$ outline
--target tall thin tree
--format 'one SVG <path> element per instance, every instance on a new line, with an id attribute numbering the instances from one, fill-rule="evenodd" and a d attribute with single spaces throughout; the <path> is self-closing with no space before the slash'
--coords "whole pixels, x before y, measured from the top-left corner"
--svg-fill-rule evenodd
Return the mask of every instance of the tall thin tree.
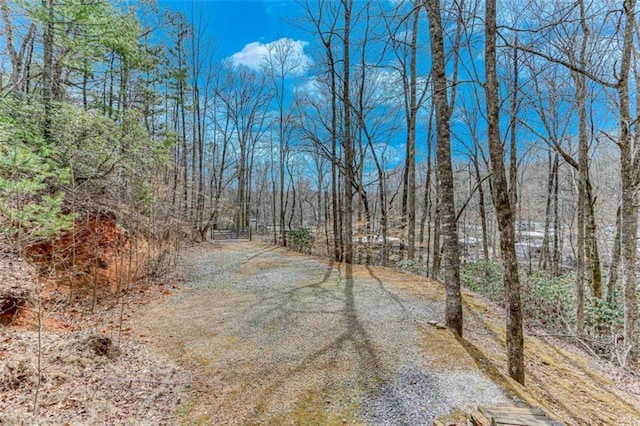
<path id="1" fill-rule="evenodd" d="M 486 0 L 485 27 L 485 58 L 486 76 L 485 89 L 486 99 L 489 152 L 492 167 L 493 179 L 493 196 L 500 233 L 500 245 L 504 269 L 504 283 L 507 305 L 506 334 L 508 370 L 510 376 L 521 384 L 525 382 L 522 312 L 518 271 L 518 262 L 515 246 L 515 207 L 510 204 L 509 190 L 504 162 L 504 149 L 499 132 L 499 114 L 498 83 L 496 67 L 496 41 L 497 35 L 496 12 L 496 0 Z"/>
<path id="2" fill-rule="evenodd" d="M 443 241 L 444 247 L 443 253 L 445 264 L 446 309 L 445 316 L 446 325 L 458 336 L 462 336 L 463 326 L 462 300 L 460 289 L 460 260 L 456 218 L 450 135 L 450 120 L 451 114 L 447 92 L 447 82 L 445 62 L 444 34 L 441 15 L 440 0 L 425 1 L 427 10 L 430 31 L 432 64 L 433 98 L 434 107 L 436 112 L 437 144 L 437 171 L 439 190 Z"/>

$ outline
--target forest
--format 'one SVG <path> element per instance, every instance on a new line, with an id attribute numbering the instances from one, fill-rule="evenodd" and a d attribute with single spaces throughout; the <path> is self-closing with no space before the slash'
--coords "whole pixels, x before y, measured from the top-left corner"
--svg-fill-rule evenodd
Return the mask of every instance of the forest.
<path id="1" fill-rule="evenodd" d="M 251 231 L 254 238 L 342 262 L 395 267 L 444 281 L 446 290 L 446 326 L 459 336 L 463 331 L 461 286 L 484 294 L 506 307 L 508 374 L 524 383 L 523 327 L 529 323 L 569 337 L 589 351 L 634 372 L 638 361 L 638 188 L 640 184 L 640 34 L 636 0 L 534 0 L 516 3 L 492 0 L 396 0 L 392 1 L 296 0 L 289 5 L 299 14 L 282 24 L 304 30 L 308 43 L 286 38 L 266 42 L 262 61 L 252 68 L 219 54 L 197 10 L 208 5 L 194 1 L 190 15 L 166 10 L 151 0 L 130 1 L 86 0 L 1 0 L 0 123 L 0 250 L 28 259 L 43 277 L 54 277 L 64 283 L 69 304 L 83 296 L 95 307 L 103 283 L 118 294 L 139 276 L 161 274 L 181 246 L 210 240 L 218 230 Z"/>

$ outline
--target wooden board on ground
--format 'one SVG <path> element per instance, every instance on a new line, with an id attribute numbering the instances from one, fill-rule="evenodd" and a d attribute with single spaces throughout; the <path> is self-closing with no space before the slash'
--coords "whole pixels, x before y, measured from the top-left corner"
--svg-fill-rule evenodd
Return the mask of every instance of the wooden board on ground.
<path id="1" fill-rule="evenodd" d="M 507 407 L 481 407 L 477 408 L 487 420 L 489 420 L 491 425 L 500 426 L 557 426 L 563 424 L 549 419 L 541 409 L 537 408 Z"/>
<path id="2" fill-rule="evenodd" d="M 477 410 L 473 410 L 469 415 L 470 420 L 472 425 L 475 426 L 491 426 L 491 421 L 488 419 L 481 413 Z"/>

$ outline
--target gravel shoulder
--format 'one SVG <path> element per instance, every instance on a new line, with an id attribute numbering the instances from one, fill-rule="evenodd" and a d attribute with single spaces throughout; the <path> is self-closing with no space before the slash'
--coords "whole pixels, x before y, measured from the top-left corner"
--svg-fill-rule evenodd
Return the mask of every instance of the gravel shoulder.
<path id="1" fill-rule="evenodd" d="M 449 331 L 426 326 L 427 321 L 444 318 L 444 291 L 441 283 L 386 268 L 338 264 L 261 244 L 245 242 L 203 243 L 185 252 L 181 267 L 183 276 L 182 291 L 140 310 L 131 326 L 148 337 L 155 349 L 175 360 L 193 374 L 188 396 L 178 409 L 175 421 L 182 424 L 373 424 L 377 425 L 432 424 L 433 420 L 484 405 L 538 405 L 553 411 L 556 417 L 572 424 L 580 424 L 582 414 L 596 420 L 590 424 L 605 424 L 614 417 L 617 424 L 634 424 L 640 417 L 638 396 L 619 391 L 613 379 L 606 379 L 579 362 L 578 356 L 528 337 L 528 350 L 544 354 L 528 358 L 528 369 L 537 368 L 526 389 L 512 382 L 503 375 L 504 343 L 498 316 L 478 297 L 465 293 L 465 340 L 456 340 Z M 603 421 L 563 400 L 543 383 L 551 380 L 540 375 L 561 364 L 573 371 L 572 365 L 581 368 L 577 374 L 595 389 L 594 412 L 602 414 Z M 580 379 L 573 379 L 572 392 L 580 389 Z"/>

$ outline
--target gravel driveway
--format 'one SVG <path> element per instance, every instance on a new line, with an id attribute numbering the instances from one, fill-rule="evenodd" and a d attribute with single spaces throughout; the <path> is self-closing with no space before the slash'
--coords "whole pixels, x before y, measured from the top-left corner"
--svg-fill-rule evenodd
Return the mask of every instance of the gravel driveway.
<path id="1" fill-rule="evenodd" d="M 443 340 L 455 342 L 447 330 L 436 330 L 426 324 L 428 320 L 443 318 L 443 299 L 415 289 L 426 280 L 384 268 L 340 265 L 256 243 L 243 242 L 204 243 L 188 251 L 182 265 L 185 280 L 182 291 L 159 304 L 148 308 L 137 321 L 160 347 L 193 371 L 195 376 L 190 399 L 182 404 L 177 421 L 187 424 L 328 424 L 359 423 L 381 425 L 430 424 L 440 416 L 479 405 L 511 403 L 504 391 L 470 363 L 457 366 L 437 361 L 425 347 Z M 460 349 L 453 346 L 452 357 L 456 357 Z"/>

